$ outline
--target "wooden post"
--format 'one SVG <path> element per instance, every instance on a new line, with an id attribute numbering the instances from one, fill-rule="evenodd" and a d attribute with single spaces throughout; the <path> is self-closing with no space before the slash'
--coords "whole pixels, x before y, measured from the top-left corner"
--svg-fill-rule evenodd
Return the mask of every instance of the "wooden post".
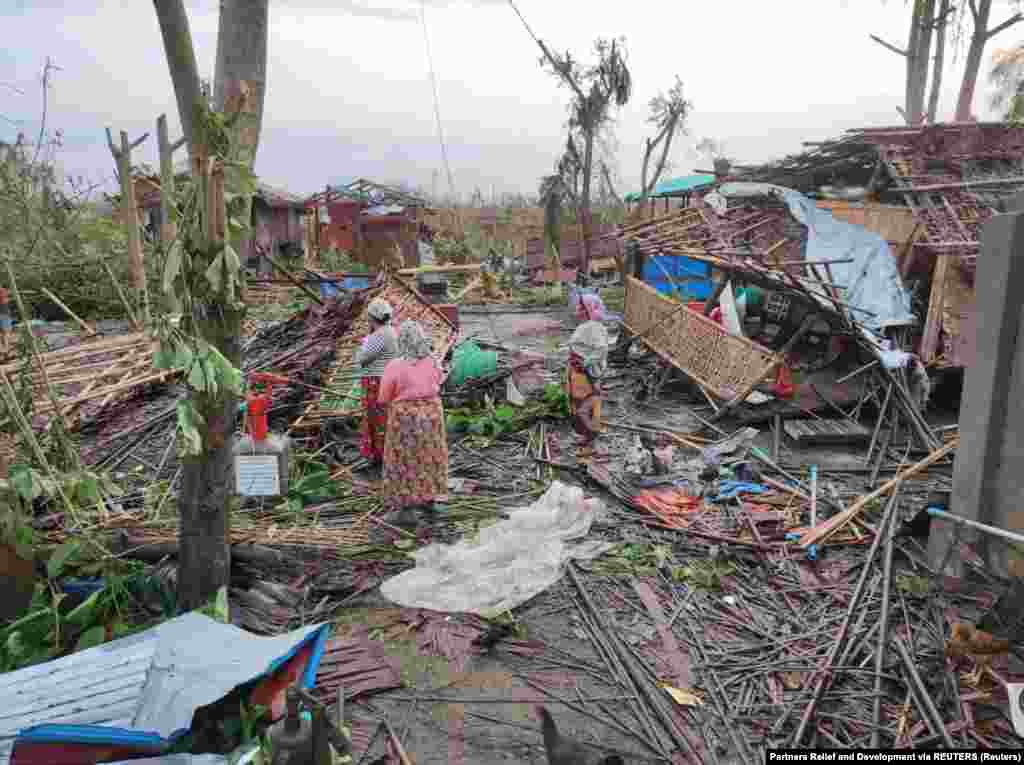
<path id="1" fill-rule="evenodd" d="M 173 153 L 186 143 L 184 136 L 172 144 L 169 139 L 166 115 L 160 115 L 157 120 L 157 128 L 160 170 L 161 198 L 161 212 L 162 220 L 160 232 L 160 240 L 165 250 L 176 237 L 176 217 L 173 202 L 175 191 L 175 182 L 173 168 Z"/>
<path id="2" fill-rule="evenodd" d="M 115 146 L 109 126 L 106 130 L 109 149 L 116 163 L 121 191 L 121 210 L 128 238 L 128 273 L 130 286 L 135 293 L 134 297 L 138 302 L 146 305 L 148 318 L 148 299 L 137 205 L 134 190 L 134 185 L 131 172 L 131 152 L 146 140 L 148 133 L 131 143 L 126 132 L 120 131 L 121 144 L 119 148 Z"/>

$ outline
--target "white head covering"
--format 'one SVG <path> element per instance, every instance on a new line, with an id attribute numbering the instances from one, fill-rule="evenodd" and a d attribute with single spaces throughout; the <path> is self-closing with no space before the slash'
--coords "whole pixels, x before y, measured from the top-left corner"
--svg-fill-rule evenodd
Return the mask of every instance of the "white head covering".
<path id="1" fill-rule="evenodd" d="M 431 352 L 431 342 L 418 322 L 411 320 L 406 320 L 401 324 L 397 340 L 399 354 L 407 359 L 418 360 L 429 356 Z"/>
<path id="2" fill-rule="evenodd" d="M 379 297 L 371 300 L 367 310 L 370 317 L 385 324 L 391 318 L 392 312 L 392 308 L 388 302 Z"/>
<path id="3" fill-rule="evenodd" d="M 605 368 L 608 352 L 608 338 L 607 331 L 602 323 L 590 320 L 583 323 L 576 329 L 570 339 L 569 345 L 570 351 L 581 357 L 585 365 L 590 366 L 598 375 L 603 374 Z"/>

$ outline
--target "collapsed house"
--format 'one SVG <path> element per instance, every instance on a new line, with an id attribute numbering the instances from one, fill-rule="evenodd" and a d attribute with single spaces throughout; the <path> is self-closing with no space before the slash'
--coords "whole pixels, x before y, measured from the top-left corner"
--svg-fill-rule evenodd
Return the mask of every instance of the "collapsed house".
<path id="1" fill-rule="evenodd" d="M 811 145 L 809 151 L 758 167 L 736 167 L 716 185 L 703 184 L 683 201 L 684 208 L 621 229 L 620 239 L 635 242 L 637 252 L 647 259 L 636 276 L 663 292 L 681 290 L 692 299 L 703 299 L 710 291 L 713 274 L 738 275 L 778 294 L 811 292 L 818 303 L 831 305 L 832 323 L 845 313 L 863 321 L 868 316 L 864 306 L 850 306 L 850 283 L 835 275 L 844 267 L 821 262 L 807 271 L 807 221 L 798 221 L 777 190 L 787 189 L 802 193 L 831 218 L 875 233 L 889 245 L 899 276 L 911 295 L 911 308 L 921 321 L 915 329 L 906 327 L 900 332 L 899 348 L 914 352 L 929 370 L 953 370 L 967 368 L 973 359 L 974 295 L 973 280 L 981 227 L 990 216 L 1005 209 L 1006 199 L 1024 187 L 1024 128 L 1005 125 L 970 123 L 908 128 L 868 128 L 849 131 L 843 138 Z M 795 283 L 810 278 L 812 285 Z"/>
<path id="2" fill-rule="evenodd" d="M 363 179 L 359 179 L 345 186 L 329 186 L 322 192 L 307 199 L 304 205 L 312 217 L 313 247 L 318 254 L 332 250 L 347 253 L 356 262 L 376 270 L 384 259 L 392 255 L 396 245 L 400 248 L 404 267 L 419 266 L 419 250 L 417 243 L 421 230 L 418 224 L 428 208 L 423 199 L 400 190 Z"/>
<path id="3" fill-rule="evenodd" d="M 1003 123 L 961 123 L 919 127 L 866 128 L 848 131 L 842 138 L 821 143 L 802 153 L 757 168 L 738 168 L 739 180 L 776 184 L 819 197 L 836 217 L 858 222 L 887 238 L 895 232 L 906 238 L 897 254 L 902 278 L 917 285 L 915 294 L 923 310 L 923 324 L 915 348 L 924 363 L 933 369 L 962 369 L 970 365 L 974 355 L 974 268 L 980 247 L 979 233 L 986 220 L 999 211 L 1004 213 L 1006 200 L 1024 187 L 1024 128 Z"/>
<path id="4" fill-rule="evenodd" d="M 265 275 L 272 271 L 272 265 L 259 255 L 261 250 L 272 257 L 303 263 L 310 253 L 304 204 L 301 197 L 259 181 L 253 197 L 251 217 L 251 230 L 241 242 L 239 256 L 246 269 Z M 139 176 L 134 179 L 139 217 L 144 236 L 151 241 L 157 241 L 163 220 L 160 181 L 159 176 Z"/>

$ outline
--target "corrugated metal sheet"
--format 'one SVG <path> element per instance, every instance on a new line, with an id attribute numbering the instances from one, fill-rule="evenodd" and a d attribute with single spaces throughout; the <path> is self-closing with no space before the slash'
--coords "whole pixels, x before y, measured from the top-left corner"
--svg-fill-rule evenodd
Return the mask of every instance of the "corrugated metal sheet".
<path id="1" fill-rule="evenodd" d="M 0 765 L 7 765 L 15 737 L 20 730 L 42 723 L 91 724 L 129 728 L 140 703 L 148 671 L 156 651 L 158 632 L 151 630 L 43 664 L 0 675 Z"/>

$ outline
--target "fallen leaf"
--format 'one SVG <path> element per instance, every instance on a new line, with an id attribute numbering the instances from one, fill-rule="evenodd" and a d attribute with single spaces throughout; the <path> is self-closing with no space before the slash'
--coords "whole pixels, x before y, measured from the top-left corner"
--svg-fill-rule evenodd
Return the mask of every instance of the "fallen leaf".
<path id="1" fill-rule="evenodd" d="M 704 703 L 702 698 L 690 691 L 663 684 L 659 684 L 673 699 L 677 704 L 685 706 L 700 706 Z"/>

